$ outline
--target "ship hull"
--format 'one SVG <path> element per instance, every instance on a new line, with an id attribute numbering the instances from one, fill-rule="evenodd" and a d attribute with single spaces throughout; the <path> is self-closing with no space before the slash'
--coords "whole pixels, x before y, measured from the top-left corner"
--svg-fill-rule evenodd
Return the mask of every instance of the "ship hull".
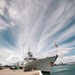
<path id="1" fill-rule="evenodd" d="M 43 72 L 50 72 L 51 68 L 52 68 L 53 64 L 56 60 L 58 56 L 57 54 L 56 56 L 50 57 L 45 58 L 36 60 L 31 62 L 26 63 L 24 67 L 25 67 L 24 70 L 27 71 L 25 70 L 29 68 L 30 69 L 38 68 L 37 69 L 42 71 Z"/>

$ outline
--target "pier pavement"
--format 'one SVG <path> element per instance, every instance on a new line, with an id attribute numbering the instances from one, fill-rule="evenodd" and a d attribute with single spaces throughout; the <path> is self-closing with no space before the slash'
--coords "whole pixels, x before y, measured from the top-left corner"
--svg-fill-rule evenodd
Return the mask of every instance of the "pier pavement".
<path id="1" fill-rule="evenodd" d="M 4 70 L 0 70 L 0 75 L 42 75 L 41 71 L 37 70 L 35 71 L 25 72 L 22 70 L 14 70 L 16 71 L 8 69 L 2 69 Z"/>

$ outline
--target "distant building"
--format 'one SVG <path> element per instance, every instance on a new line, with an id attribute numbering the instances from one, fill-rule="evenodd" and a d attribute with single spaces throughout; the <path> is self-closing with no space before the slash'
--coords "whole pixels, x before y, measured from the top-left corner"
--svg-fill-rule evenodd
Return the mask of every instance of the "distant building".
<path id="1" fill-rule="evenodd" d="M 66 64 L 71 65 L 75 65 L 75 62 L 69 62 Z"/>

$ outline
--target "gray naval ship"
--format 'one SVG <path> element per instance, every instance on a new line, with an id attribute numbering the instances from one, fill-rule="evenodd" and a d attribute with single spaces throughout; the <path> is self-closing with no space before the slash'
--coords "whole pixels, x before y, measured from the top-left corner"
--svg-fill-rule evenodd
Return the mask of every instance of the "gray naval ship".
<path id="1" fill-rule="evenodd" d="M 43 72 L 50 72 L 51 68 L 53 67 L 54 63 L 56 60 L 58 56 L 59 55 L 51 56 L 53 57 L 48 57 L 40 59 L 34 58 L 32 53 L 29 51 L 28 53 L 28 57 L 25 58 L 24 61 L 23 65 L 24 69 L 24 71 L 37 70 L 41 70 Z"/>

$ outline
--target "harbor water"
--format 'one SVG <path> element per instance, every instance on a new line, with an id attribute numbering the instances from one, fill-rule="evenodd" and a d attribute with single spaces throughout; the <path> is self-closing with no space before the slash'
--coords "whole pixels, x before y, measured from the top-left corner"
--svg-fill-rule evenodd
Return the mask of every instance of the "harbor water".
<path id="1" fill-rule="evenodd" d="M 51 70 L 50 74 L 46 73 L 42 75 L 75 75 L 75 65 L 62 65 L 60 66 L 53 66 L 52 70 Z"/>

